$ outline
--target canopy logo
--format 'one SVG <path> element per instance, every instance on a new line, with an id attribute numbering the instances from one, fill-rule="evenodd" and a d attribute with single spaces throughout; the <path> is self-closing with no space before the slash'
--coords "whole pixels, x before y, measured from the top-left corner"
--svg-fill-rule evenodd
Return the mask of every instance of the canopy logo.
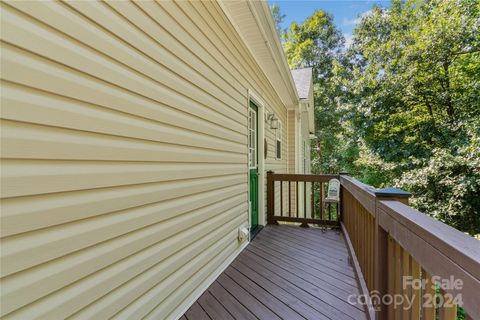
<path id="1" fill-rule="evenodd" d="M 358 295 L 353 294 L 348 297 L 348 302 L 353 305 L 368 305 L 369 299 L 375 310 L 379 310 L 381 305 L 387 306 L 391 305 L 395 308 L 402 308 L 405 310 L 410 310 L 416 301 L 420 301 L 416 305 L 421 305 L 425 308 L 443 307 L 447 308 L 463 304 L 461 293 L 453 294 L 450 292 L 457 292 L 463 289 L 463 279 L 456 279 L 452 276 L 446 279 L 437 276 L 433 276 L 430 280 L 422 279 L 415 279 L 411 276 L 402 276 L 402 293 L 381 295 L 381 293 L 375 290 L 371 291 L 369 296 L 364 294 Z M 430 289 L 429 286 L 432 286 L 431 290 L 426 291 L 426 289 Z M 438 292 L 444 292 L 441 294 Z"/>

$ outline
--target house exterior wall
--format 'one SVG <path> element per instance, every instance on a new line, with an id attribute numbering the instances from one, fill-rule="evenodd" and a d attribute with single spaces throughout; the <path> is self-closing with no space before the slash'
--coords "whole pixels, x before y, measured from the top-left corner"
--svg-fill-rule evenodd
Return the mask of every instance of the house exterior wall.
<path id="1" fill-rule="evenodd" d="M 296 151 L 298 126 L 297 114 L 297 110 L 288 110 L 288 143 L 289 147 L 288 152 L 288 173 L 297 173 L 297 167 L 296 169 L 297 163 L 296 156 L 298 151 Z"/>
<path id="2" fill-rule="evenodd" d="M 298 153 L 299 165 L 300 169 L 299 170 L 301 174 L 311 174 L 311 167 L 310 144 L 311 144 L 309 126 L 309 120 L 310 116 L 309 113 L 304 111 L 302 106 L 299 108 L 304 112 L 301 112 L 300 117 L 300 134 L 298 138 L 300 146 L 300 152 Z M 300 191 L 300 197 L 303 198 L 303 192 L 306 192 L 306 203 L 310 203 L 312 194 L 311 191 L 311 184 L 306 184 L 306 191 L 303 190 L 304 185 Z M 307 204 L 306 208 L 303 208 L 303 203 L 301 203 L 301 211 L 306 210 L 305 214 L 309 217 L 311 216 L 311 206 Z"/>
<path id="3" fill-rule="evenodd" d="M 302 112 L 300 115 L 300 124 L 301 122 L 300 129 L 299 142 L 301 145 L 301 149 L 299 153 L 298 153 L 300 165 L 300 173 L 304 173 L 307 174 L 311 173 L 310 160 L 311 156 L 310 155 L 310 141 L 309 120 L 309 116 L 308 112 Z"/>
<path id="4" fill-rule="evenodd" d="M 95 3 L 83 1 L 64 2 L 2 2 L 2 71 L 2 133 L 1 298 L 0 317 L 21 319 L 95 318 L 154 319 L 175 318 L 183 312 L 245 245 L 237 240 L 238 227 L 248 225 L 247 109 L 250 90 L 254 90 L 270 111 L 274 111 L 284 126 L 282 160 L 275 159 L 274 132 L 265 124 L 268 153 L 264 169 L 287 172 L 287 111 L 216 2 L 121 2 Z"/>
<path id="5" fill-rule="evenodd" d="M 298 152 L 298 125 L 297 110 L 289 110 L 288 115 L 288 173 L 293 174 L 298 173 L 298 162 L 297 158 Z M 285 182 L 284 190 L 284 194 L 283 199 L 285 199 L 283 207 L 288 209 L 291 215 L 296 215 L 296 195 L 295 184 L 290 184 L 290 188 Z M 288 200 L 290 194 L 290 201 Z"/>

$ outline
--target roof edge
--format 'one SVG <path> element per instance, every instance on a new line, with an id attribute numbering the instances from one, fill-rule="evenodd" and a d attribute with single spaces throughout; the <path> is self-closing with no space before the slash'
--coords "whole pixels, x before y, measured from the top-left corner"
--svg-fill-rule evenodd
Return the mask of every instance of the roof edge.
<path id="1" fill-rule="evenodd" d="M 224 0 L 216 0 L 219 6 L 229 20 L 247 49 L 266 77 L 272 87 L 277 93 L 285 108 L 289 110 L 298 108 L 299 102 L 299 98 L 297 92 L 285 55 L 275 28 L 274 21 L 267 3 L 264 1 L 239 1 L 231 2 Z M 253 37 L 251 31 L 247 37 L 243 30 L 254 27 L 257 31 Z M 267 53 L 271 63 L 267 63 L 264 58 L 259 58 L 257 52 L 264 55 Z M 243 11 L 239 12 L 237 7 L 233 12 L 232 7 L 240 3 L 243 3 Z M 253 24 L 245 25 L 246 20 L 245 15 L 247 11 Z M 259 47 L 261 42 L 264 48 Z M 237 15 L 241 13 L 243 16 Z"/>
<path id="2" fill-rule="evenodd" d="M 287 59 L 284 52 L 283 47 L 278 36 L 273 18 L 271 11 L 266 1 L 260 1 L 263 11 L 267 18 L 268 26 L 270 30 L 269 35 L 272 41 L 269 43 L 273 43 L 277 52 L 279 52 L 280 58 L 279 56 L 276 62 L 284 77 L 290 88 L 293 92 L 294 97 L 299 101 L 300 101 L 293 78 L 291 72 L 291 70 L 288 65 Z"/>

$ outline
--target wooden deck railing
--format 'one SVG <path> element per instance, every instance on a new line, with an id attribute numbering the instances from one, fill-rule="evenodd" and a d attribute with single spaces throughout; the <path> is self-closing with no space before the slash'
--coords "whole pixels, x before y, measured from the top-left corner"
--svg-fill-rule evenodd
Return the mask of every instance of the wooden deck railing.
<path id="1" fill-rule="evenodd" d="M 270 172 L 267 176 L 267 223 L 277 223 L 278 221 L 299 222 L 304 226 L 308 224 L 331 225 L 340 224 L 345 236 L 353 251 L 354 263 L 361 272 L 364 290 L 371 296 L 370 317 L 378 319 L 442 320 L 457 319 L 457 307 L 462 307 L 466 319 L 480 319 L 480 242 L 408 206 L 409 194 L 399 189 L 385 189 L 377 190 L 362 183 L 347 175 L 307 175 L 275 174 Z M 339 178 L 341 185 L 340 209 L 331 219 L 327 218 L 322 202 L 326 183 L 333 178 Z"/>
<path id="2" fill-rule="evenodd" d="M 267 174 L 267 222 L 270 224 L 275 224 L 280 221 L 287 222 L 294 222 L 301 223 L 305 228 L 310 224 L 335 226 L 333 225 L 339 225 L 339 209 L 338 205 L 332 204 L 325 205 L 324 201 L 327 190 L 327 185 L 330 179 L 334 178 L 338 179 L 339 175 L 286 174 L 279 174 L 269 171 Z"/>
<path id="3" fill-rule="evenodd" d="M 457 319 L 457 305 L 463 307 L 467 319 L 480 319 L 480 242 L 408 206 L 409 193 L 396 189 L 388 189 L 376 190 L 346 175 L 341 175 L 342 226 L 350 239 L 367 287 L 372 299 L 378 319 L 410 319 L 414 320 Z M 397 304 L 388 302 L 389 297 L 398 298 Z"/>

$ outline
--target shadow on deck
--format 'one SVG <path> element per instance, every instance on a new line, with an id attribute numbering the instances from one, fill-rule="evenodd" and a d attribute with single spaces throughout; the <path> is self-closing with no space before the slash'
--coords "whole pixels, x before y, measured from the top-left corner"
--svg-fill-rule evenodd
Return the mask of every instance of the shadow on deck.
<path id="1" fill-rule="evenodd" d="M 267 225 L 247 247 L 191 307 L 181 319 L 223 319 L 345 319 L 367 319 L 363 306 L 349 304 L 349 295 L 360 295 L 360 289 L 355 272 L 349 261 L 349 254 L 343 234 L 330 230 L 324 232 L 316 228 L 304 228 L 282 225 Z"/>

